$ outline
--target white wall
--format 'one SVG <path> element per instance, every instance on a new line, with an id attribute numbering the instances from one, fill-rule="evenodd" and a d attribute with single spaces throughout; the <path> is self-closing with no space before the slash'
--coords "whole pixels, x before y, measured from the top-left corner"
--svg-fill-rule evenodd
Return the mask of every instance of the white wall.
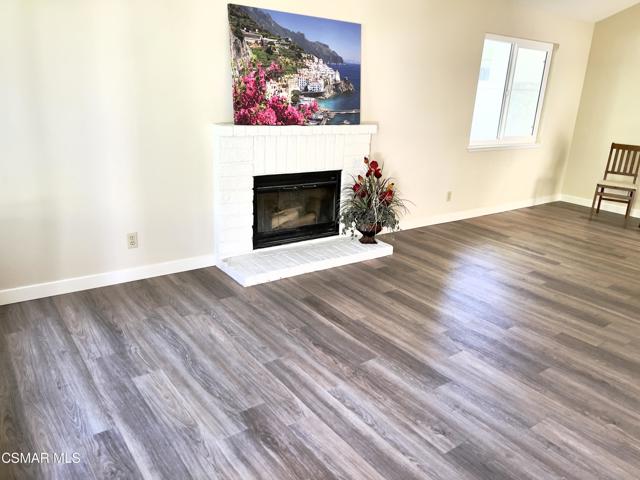
<path id="1" fill-rule="evenodd" d="M 640 145 L 640 4 L 596 24 L 593 37 L 593 41 L 571 153 L 564 181 L 563 193 L 575 201 L 590 204 L 593 196 L 596 184 L 603 177 L 611 142 Z M 604 202 L 603 206 L 614 210 L 621 205 Z M 640 206 L 636 201 L 636 209 Z M 638 215 L 640 210 L 633 212 Z"/>
<path id="2" fill-rule="evenodd" d="M 0 12 L 0 290 L 9 288 L 211 254 L 212 248 L 212 203 L 209 123 L 231 121 L 231 87 L 227 33 L 226 2 L 214 0 L 2 0 Z M 357 22 L 363 25 L 363 77 L 362 120 L 379 122 L 380 132 L 374 139 L 373 150 L 397 178 L 404 195 L 415 203 L 405 226 L 425 224 L 437 216 L 479 208 L 493 208 L 557 194 L 574 126 L 593 28 L 591 24 L 567 20 L 510 0 L 325 0 L 321 2 L 266 0 L 247 4 Z M 472 153 L 466 151 L 484 33 L 489 32 L 557 43 L 541 129 L 542 146 L 538 149 Z M 139 231 L 140 248 L 126 249 L 126 232 Z M 453 190 L 453 201 L 446 203 L 446 191 Z"/>

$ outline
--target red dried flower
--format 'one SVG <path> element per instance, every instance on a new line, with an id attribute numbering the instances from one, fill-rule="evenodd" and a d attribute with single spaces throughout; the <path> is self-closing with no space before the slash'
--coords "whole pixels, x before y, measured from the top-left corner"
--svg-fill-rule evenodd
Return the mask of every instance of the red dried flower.
<path id="1" fill-rule="evenodd" d="M 376 169 L 374 172 L 375 177 L 377 178 L 381 178 L 382 174 L 382 173 L 380 169 Z"/>
<path id="2" fill-rule="evenodd" d="M 378 162 L 374 160 L 369 163 L 369 168 L 373 170 L 377 170 L 379 167 L 379 166 Z"/>
<path id="3" fill-rule="evenodd" d="M 386 204 L 390 204 L 393 198 L 394 194 L 395 193 L 391 190 L 387 190 L 381 194 L 379 198 L 381 202 Z"/>
<path id="4" fill-rule="evenodd" d="M 362 188 L 362 185 L 358 183 L 355 183 L 352 188 L 353 188 L 354 192 L 358 193 L 357 192 Z"/>

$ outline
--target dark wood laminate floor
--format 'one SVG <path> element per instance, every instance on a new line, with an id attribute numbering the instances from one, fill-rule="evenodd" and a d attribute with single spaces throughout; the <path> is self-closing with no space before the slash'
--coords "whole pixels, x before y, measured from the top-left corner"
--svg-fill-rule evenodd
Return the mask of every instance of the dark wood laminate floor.
<path id="1" fill-rule="evenodd" d="M 244 289 L 213 268 L 0 307 L 0 452 L 79 452 L 80 464 L 0 465 L 0 478 L 116 478 L 415 479 L 640 479 L 640 232 L 635 226 L 622 230 L 619 217 L 607 214 L 589 224 L 586 209 L 558 203 L 470 220 L 407 231 L 385 237 L 395 245 L 394 256 Z"/>

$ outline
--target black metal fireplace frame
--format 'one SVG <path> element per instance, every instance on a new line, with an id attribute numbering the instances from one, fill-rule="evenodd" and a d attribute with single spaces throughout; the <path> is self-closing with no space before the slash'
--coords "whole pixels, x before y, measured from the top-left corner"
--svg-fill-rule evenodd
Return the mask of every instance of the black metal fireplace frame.
<path id="1" fill-rule="evenodd" d="M 256 249 L 313 239 L 339 235 L 339 218 L 341 179 L 341 170 L 330 171 L 308 172 L 303 173 L 255 176 L 253 194 L 253 248 Z M 331 184 L 335 189 L 335 207 L 334 215 L 335 221 L 300 227 L 280 230 L 276 232 L 258 232 L 257 219 L 257 194 L 276 191 L 314 188 Z"/>

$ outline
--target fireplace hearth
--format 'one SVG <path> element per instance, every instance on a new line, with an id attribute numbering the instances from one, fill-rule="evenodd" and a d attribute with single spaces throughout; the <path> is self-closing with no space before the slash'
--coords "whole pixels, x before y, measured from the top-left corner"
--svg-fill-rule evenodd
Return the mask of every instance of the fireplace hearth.
<path id="1" fill-rule="evenodd" d="M 289 174 L 254 176 L 253 211 L 254 215 L 253 230 L 253 248 L 256 249 L 324 237 L 338 235 L 339 231 L 338 217 L 340 197 L 341 171 L 340 170 Z"/>

